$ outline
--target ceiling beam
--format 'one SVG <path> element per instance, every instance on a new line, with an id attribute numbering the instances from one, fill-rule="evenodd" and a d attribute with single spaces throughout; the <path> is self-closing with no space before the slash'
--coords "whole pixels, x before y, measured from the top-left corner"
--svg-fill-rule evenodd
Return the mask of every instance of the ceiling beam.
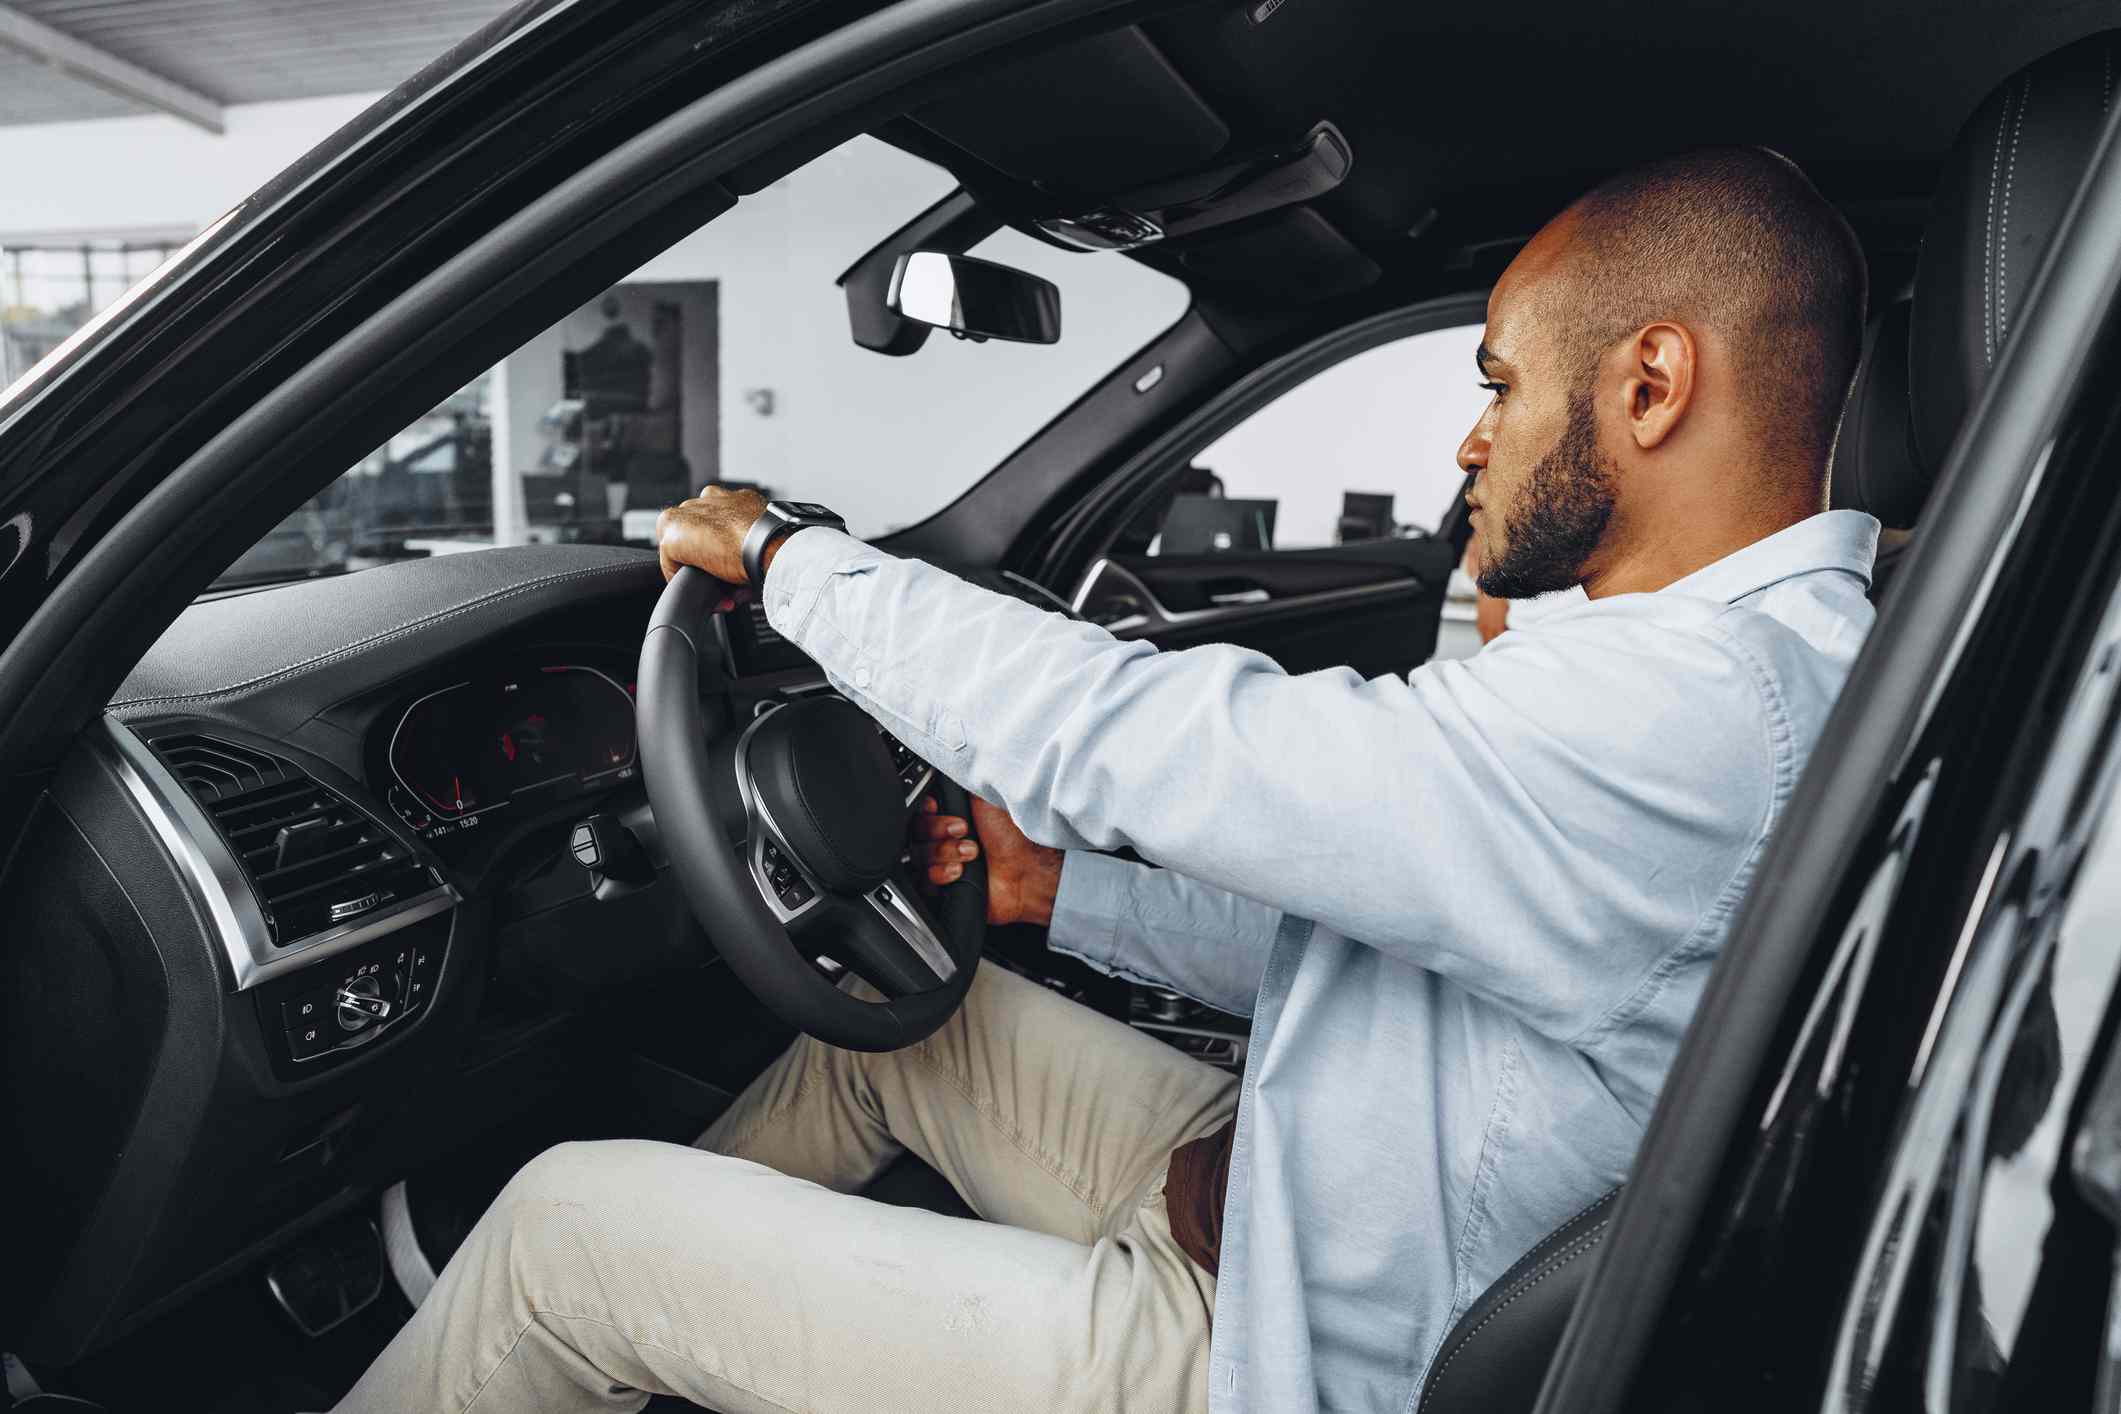
<path id="1" fill-rule="evenodd" d="M 0 2 L 0 48 L 12 50 L 85 83 L 221 135 L 225 130 L 223 107 L 217 100 L 52 27 Z"/>

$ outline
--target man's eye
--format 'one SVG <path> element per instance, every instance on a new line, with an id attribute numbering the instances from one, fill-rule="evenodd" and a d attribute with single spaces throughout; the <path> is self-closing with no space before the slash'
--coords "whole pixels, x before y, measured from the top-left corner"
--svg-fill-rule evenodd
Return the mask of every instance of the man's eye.
<path id="1" fill-rule="evenodd" d="M 1485 381 L 1476 385 L 1481 389 L 1488 392 L 1498 399 L 1502 397 L 1506 391 L 1507 385 L 1498 381 Z"/>

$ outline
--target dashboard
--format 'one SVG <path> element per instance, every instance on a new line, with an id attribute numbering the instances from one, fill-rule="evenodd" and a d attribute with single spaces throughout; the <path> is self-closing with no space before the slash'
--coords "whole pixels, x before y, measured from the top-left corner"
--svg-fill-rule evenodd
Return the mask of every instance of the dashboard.
<path id="1" fill-rule="evenodd" d="M 709 972 L 714 944 L 666 873 L 642 783 L 633 691 L 642 632 L 664 586 L 653 553 L 587 545 L 519 547 L 430 558 L 192 604 L 145 655 L 60 772 L 0 883 L 0 930 L 11 942 L 2 1029 L 45 1078 L 16 1122 L 40 1187 L 23 1205 L 55 1216 L 10 1253 L 29 1284 L 54 1290 L 25 1348 L 63 1365 L 325 1214 L 530 1112 L 577 1074 L 576 1049 L 609 1002 L 681 1006 L 683 1026 L 726 1004 L 717 1046 L 747 1046 L 748 1000 Z M 715 620 L 721 661 L 701 676 L 703 702 L 723 731 L 752 718 L 764 703 L 828 689 L 820 668 L 748 606 Z M 965 577 L 1029 598 L 1031 588 L 975 572 Z"/>

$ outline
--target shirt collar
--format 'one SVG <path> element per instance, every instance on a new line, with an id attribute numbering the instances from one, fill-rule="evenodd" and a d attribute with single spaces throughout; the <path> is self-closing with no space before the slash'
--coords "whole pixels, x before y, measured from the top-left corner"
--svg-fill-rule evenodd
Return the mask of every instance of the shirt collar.
<path id="1" fill-rule="evenodd" d="M 1844 508 L 1820 512 L 1748 545 L 1668 585 L 1659 591 L 1732 603 L 1786 579 L 1823 570 L 1845 570 L 1869 585 L 1881 523 L 1868 514 Z"/>

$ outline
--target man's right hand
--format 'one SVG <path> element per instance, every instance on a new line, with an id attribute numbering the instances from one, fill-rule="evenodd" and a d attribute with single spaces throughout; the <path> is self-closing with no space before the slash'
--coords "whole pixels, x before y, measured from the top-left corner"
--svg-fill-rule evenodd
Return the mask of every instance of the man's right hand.
<path id="1" fill-rule="evenodd" d="M 985 853 L 988 877 L 988 923 L 996 924 L 1026 923 L 1049 926 L 1063 862 L 1063 852 L 1031 842 L 1005 811 L 973 795 L 971 820 L 939 813 L 934 797 L 924 797 L 910 827 L 914 863 L 927 883 L 940 888 L 962 877 L 964 863 Z"/>

